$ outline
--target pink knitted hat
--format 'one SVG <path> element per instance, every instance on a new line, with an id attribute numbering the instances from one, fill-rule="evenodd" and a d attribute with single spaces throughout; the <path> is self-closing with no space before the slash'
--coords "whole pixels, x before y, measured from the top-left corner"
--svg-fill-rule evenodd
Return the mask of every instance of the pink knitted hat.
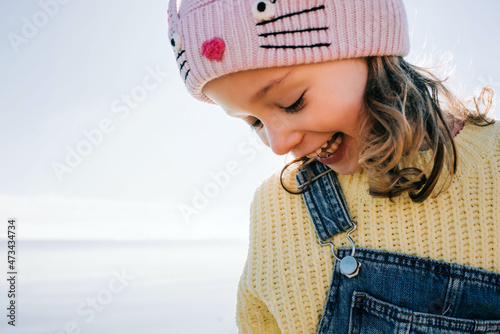
<path id="1" fill-rule="evenodd" d="M 202 93 L 203 86 L 211 80 L 229 73 L 253 69 L 323 62 L 337 59 L 384 55 L 393 55 L 406 56 L 409 51 L 409 41 L 407 19 L 402 0 L 183 0 L 177 12 L 177 0 L 170 0 L 168 11 L 169 39 L 174 50 L 181 77 L 190 93 L 196 98 L 202 101 L 214 103 Z"/>

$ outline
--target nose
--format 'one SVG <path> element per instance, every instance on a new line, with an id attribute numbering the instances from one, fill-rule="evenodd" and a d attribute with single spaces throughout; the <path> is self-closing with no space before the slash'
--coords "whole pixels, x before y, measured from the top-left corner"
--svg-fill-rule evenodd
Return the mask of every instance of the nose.
<path id="1" fill-rule="evenodd" d="M 225 44 L 223 40 L 217 37 L 215 37 L 210 40 L 206 40 L 202 45 L 202 55 L 209 59 L 210 60 L 215 60 L 219 62 L 223 60 L 222 59 L 225 49 Z"/>
<path id="2" fill-rule="evenodd" d="M 279 124 L 272 127 L 267 127 L 267 144 L 272 150 L 275 154 L 279 155 L 283 155 L 288 153 L 301 141 L 302 137 L 301 133 L 289 128 L 283 124 Z"/>

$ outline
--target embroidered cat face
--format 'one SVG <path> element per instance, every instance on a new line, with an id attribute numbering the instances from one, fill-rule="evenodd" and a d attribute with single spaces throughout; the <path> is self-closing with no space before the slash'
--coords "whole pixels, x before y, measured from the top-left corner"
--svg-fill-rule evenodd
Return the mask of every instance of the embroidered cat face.
<path id="1" fill-rule="evenodd" d="M 230 73 L 260 68 L 288 66 L 302 64 L 322 62 L 331 60 L 381 55 L 407 55 L 409 48 L 409 40 L 406 17 L 402 0 L 222 0 L 182 0 L 177 11 L 177 0 L 170 0 L 168 9 L 169 41 L 173 48 L 180 74 L 189 92 L 196 98 L 205 102 L 213 103 L 202 91 L 205 84 L 211 80 Z"/>
<path id="2" fill-rule="evenodd" d="M 270 49 L 290 49 L 309 48 L 326 47 L 330 46 L 329 36 L 325 33 L 321 34 L 320 32 L 325 32 L 329 29 L 327 23 L 324 4 L 317 4 L 310 6 L 304 6 L 311 3 L 311 1 L 295 2 L 303 6 L 288 6 L 284 5 L 286 12 L 281 13 L 277 8 L 277 0 L 272 1 L 268 0 L 257 0 L 252 6 L 252 13 L 256 21 L 260 47 Z M 314 19 L 310 19 L 312 15 L 314 15 Z M 301 43 L 300 40 L 307 40 Z"/>
<path id="3" fill-rule="evenodd" d="M 184 76 L 184 82 L 186 82 L 188 76 L 191 69 L 187 69 L 187 59 L 182 57 L 186 51 L 182 47 L 182 40 L 181 35 L 177 32 L 175 31 L 171 34 L 170 39 L 170 43 L 174 51 L 176 56 L 176 60 L 178 64 L 180 73 Z M 186 65 L 186 69 L 183 74 L 183 70 Z"/>
<path id="4" fill-rule="evenodd" d="M 189 6 L 183 12 L 177 13 L 176 0 L 170 0 L 169 8 L 170 43 L 174 51 L 179 70 L 184 82 L 187 82 L 192 69 L 189 65 L 189 58 L 200 57 L 205 65 L 207 60 L 211 62 L 223 62 L 227 44 L 231 38 L 224 37 L 230 34 L 231 24 L 217 26 L 218 32 L 203 41 L 198 41 L 197 49 L 189 49 L 183 41 L 179 14 L 193 15 L 194 10 L 207 10 L 211 6 L 216 7 L 217 4 L 230 8 L 231 4 L 237 7 L 243 3 L 250 15 L 244 17 L 253 18 L 251 22 L 240 22 L 241 25 L 253 26 L 252 33 L 260 48 L 267 49 L 306 49 L 331 46 L 327 32 L 328 28 L 324 1 L 305 1 L 263 0 L 252 1 L 244 0 L 201 0 Z M 191 25 L 181 25 L 186 29 L 191 28 Z M 203 33 L 195 32 L 196 38 Z M 230 50 L 232 45 L 227 45 Z M 188 56 L 188 52 L 193 53 Z M 241 51 L 232 49 L 236 52 Z"/>

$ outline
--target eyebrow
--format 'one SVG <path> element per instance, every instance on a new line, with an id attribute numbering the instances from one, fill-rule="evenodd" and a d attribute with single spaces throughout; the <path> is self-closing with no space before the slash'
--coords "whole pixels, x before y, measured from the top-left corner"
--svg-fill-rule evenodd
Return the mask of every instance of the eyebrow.
<path id="1" fill-rule="evenodd" d="M 262 88 L 253 95 L 251 99 L 252 102 L 257 100 L 261 98 L 266 95 L 269 91 L 269 90 L 274 89 L 280 85 L 290 76 L 291 72 L 292 71 L 288 71 L 286 74 L 279 78 L 272 80 L 269 82 Z"/>

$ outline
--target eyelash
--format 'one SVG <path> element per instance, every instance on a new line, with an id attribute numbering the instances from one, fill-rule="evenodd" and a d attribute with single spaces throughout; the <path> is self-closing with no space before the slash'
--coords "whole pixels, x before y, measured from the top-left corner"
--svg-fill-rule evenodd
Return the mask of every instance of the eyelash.
<path id="1" fill-rule="evenodd" d="M 261 123 L 261 122 L 258 118 L 254 123 L 250 125 L 250 127 L 253 131 L 254 130 L 259 127 L 259 126 Z"/>
<path id="2" fill-rule="evenodd" d="M 294 113 L 298 112 L 304 108 L 304 98 L 305 91 L 299 98 L 299 99 L 290 106 L 288 107 L 280 107 L 287 113 Z M 258 128 L 261 123 L 261 121 L 257 119 L 254 123 L 249 126 L 253 129 L 254 129 Z"/>
<path id="3" fill-rule="evenodd" d="M 283 110 L 288 113 L 295 113 L 303 109 L 304 105 L 304 96 L 305 92 L 304 92 L 295 103 L 288 107 L 282 107 Z"/>

